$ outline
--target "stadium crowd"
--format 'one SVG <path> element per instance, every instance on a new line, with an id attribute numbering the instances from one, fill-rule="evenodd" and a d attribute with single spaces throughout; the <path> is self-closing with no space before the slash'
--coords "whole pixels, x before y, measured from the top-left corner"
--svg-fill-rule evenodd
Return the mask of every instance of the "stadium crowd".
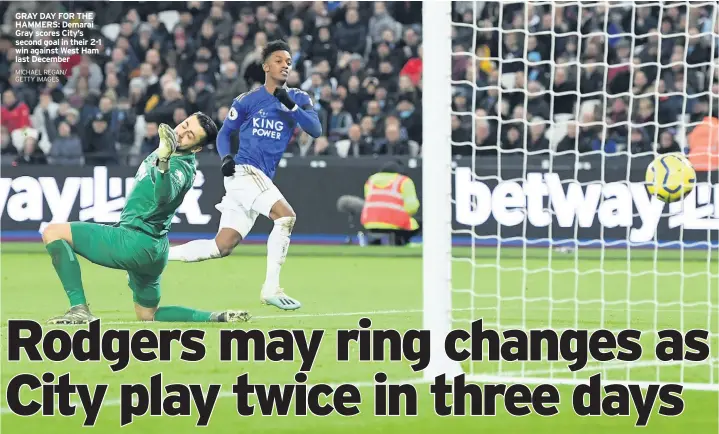
<path id="1" fill-rule="evenodd" d="M 642 153 L 685 151 L 689 146 L 706 147 L 708 138 L 693 128 L 708 116 L 717 117 L 719 106 L 719 18 L 719 6 L 710 2 L 615 2 L 581 1 L 532 4 L 488 2 L 457 2 L 454 31 L 452 76 L 457 84 L 453 102 L 452 137 L 457 146 L 454 154 L 494 155 L 499 151 L 568 152 L 586 153 L 590 151 Z"/>
<path id="2" fill-rule="evenodd" d="M 303 89 L 312 97 L 323 126 L 324 136 L 313 140 L 298 129 L 287 151 L 293 155 L 418 155 L 421 138 L 421 2 L 137 2 L 101 3 L 65 2 L 47 3 L 17 2 L 3 12 L 4 35 L 0 40 L 0 84 L 3 94 L 2 121 L 2 155 L 19 154 L 15 163 L 112 164 L 123 160 L 124 155 L 142 155 L 155 149 L 158 143 L 157 124 L 173 124 L 196 110 L 212 115 L 220 126 L 234 98 L 264 82 L 260 53 L 266 42 L 283 37 L 292 48 L 294 68 L 287 85 Z M 73 11 L 93 10 L 97 13 L 94 23 L 103 36 L 99 56 L 76 55 L 63 65 L 43 65 L 37 69 L 68 69 L 68 75 L 42 85 L 16 82 L 16 77 L 36 65 L 15 62 L 14 38 L 10 34 L 17 12 L 62 9 Z"/>
<path id="3" fill-rule="evenodd" d="M 295 68 L 287 83 L 310 93 L 322 122 L 324 135 L 315 140 L 298 130 L 287 151 L 294 156 L 333 155 L 348 157 L 371 155 L 422 155 L 422 7 L 420 2 L 190 2 L 107 2 L 36 2 L 3 2 L 0 41 L 0 88 L 2 92 L 2 155 L 15 163 L 114 164 L 157 148 L 157 124 L 174 123 L 197 110 L 210 114 L 221 125 L 233 98 L 263 83 L 259 52 L 268 41 L 283 37 L 292 46 Z M 719 20 L 714 20 L 711 2 L 686 7 L 686 2 L 656 2 L 636 8 L 629 2 L 612 3 L 609 11 L 605 2 L 554 3 L 454 2 L 452 134 L 454 155 L 495 155 L 499 150 L 640 152 L 681 150 L 691 139 L 691 126 L 719 109 L 719 68 L 714 68 L 719 50 Z M 75 55 L 63 64 L 16 63 L 14 24 L 18 12 L 87 11 L 96 12 L 94 36 L 100 37 L 99 55 Z M 66 74 L 44 84 L 17 81 L 24 69 L 67 70 Z"/>

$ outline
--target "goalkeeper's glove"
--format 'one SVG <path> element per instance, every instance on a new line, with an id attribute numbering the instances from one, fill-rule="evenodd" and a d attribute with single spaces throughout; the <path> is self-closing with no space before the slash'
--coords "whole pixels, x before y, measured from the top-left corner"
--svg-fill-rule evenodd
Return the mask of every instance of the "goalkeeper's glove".
<path id="1" fill-rule="evenodd" d="M 287 92 L 286 88 L 282 87 L 277 87 L 273 94 L 287 109 L 292 110 L 295 108 L 296 104 L 290 97 Z"/>
<path id="2" fill-rule="evenodd" d="M 174 130 L 166 124 L 162 123 L 159 127 L 159 131 L 160 143 L 158 149 L 157 148 L 158 161 L 157 165 L 160 172 L 165 173 L 169 167 L 169 160 L 171 156 L 176 150 L 178 145 L 177 141 L 177 137 Z"/>
<path id="3" fill-rule="evenodd" d="M 221 166 L 221 170 L 224 176 L 227 177 L 234 175 L 235 171 L 235 163 L 234 159 L 232 155 L 226 155 L 222 160 Z"/>

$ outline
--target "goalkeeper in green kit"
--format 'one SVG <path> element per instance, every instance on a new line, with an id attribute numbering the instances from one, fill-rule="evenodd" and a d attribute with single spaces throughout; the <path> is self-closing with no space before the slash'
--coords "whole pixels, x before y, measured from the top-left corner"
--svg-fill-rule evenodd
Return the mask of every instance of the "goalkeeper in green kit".
<path id="1" fill-rule="evenodd" d="M 167 237 L 173 216 L 193 184 L 196 175 L 194 154 L 217 137 L 217 127 L 207 115 L 197 112 L 172 129 L 164 123 L 159 126 L 160 146 L 142 162 L 136 174 L 134 187 L 128 197 L 118 224 L 113 226 L 84 222 L 49 224 L 41 236 L 70 302 L 70 309 L 63 315 L 49 319 L 48 324 L 85 324 L 96 319 L 89 310 L 82 282 L 80 266 L 76 254 L 94 263 L 105 267 L 127 271 L 129 287 L 132 291 L 136 315 L 139 320 L 170 322 L 229 322 L 248 321 L 249 313 L 242 311 L 226 311 L 210 312 L 175 306 L 160 306 L 160 279 L 168 261 L 169 242 Z"/>

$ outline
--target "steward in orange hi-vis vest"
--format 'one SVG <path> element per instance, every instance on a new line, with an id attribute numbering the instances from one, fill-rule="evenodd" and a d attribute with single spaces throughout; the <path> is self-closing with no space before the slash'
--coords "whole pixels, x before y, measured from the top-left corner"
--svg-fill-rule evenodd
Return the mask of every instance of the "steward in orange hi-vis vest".
<path id="1" fill-rule="evenodd" d="M 410 231 L 417 229 L 418 223 L 411 217 L 416 212 L 419 205 L 413 183 L 409 177 L 398 173 L 380 172 L 371 176 L 365 183 L 365 201 L 361 216 L 361 224 L 368 229 L 394 229 Z"/>

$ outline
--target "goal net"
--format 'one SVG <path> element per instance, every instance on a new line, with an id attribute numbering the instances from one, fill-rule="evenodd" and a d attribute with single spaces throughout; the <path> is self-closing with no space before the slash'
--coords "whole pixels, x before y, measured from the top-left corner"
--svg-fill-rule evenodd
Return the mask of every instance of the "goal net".
<path id="1" fill-rule="evenodd" d="M 604 380 L 640 382 L 683 382 L 688 389 L 719 390 L 717 371 L 719 319 L 719 255 L 716 251 L 719 225 L 719 125 L 717 118 L 719 90 L 719 9 L 714 2 L 682 1 L 652 2 L 565 1 L 501 2 L 453 2 L 450 16 L 451 47 L 427 39 L 437 31 L 425 26 L 425 83 L 437 83 L 436 64 L 451 68 L 451 125 L 434 133 L 424 145 L 425 201 L 443 198 L 441 188 L 427 183 L 444 169 L 451 172 L 451 230 L 434 210 L 425 210 L 425 249 L 447 247 L 448 241 L 428 233 L 436 226 L 452 232 L 451 270 L 425 263 L 425 291 L 432 282 L 452 292 L 445 311 L 434 306 L 436 321 L 448 321 L 452 328 L 469 328 L 473 320 L 482 319 L 485 327 L 529 329 L 641 330 L 643 355 L 635 362 L 589 360 L 582 372 L 569 371 L 567 362 L 464 362 L 460 368 L 473 379 L 494 378 L 576 384 L 599 372 Z M 646 166 L 660 153 L 687 152 L 698 173 L 697 188 L 682 202 L 666 205 L 647 194 L 644 183 Z M 710 330 L 711 356 L 703 362 L 659 361 L 654 355 L 659 330 Z M 442 130 L 451 136 L 451 152 L 437 149 Z M 441 50 L 448 50 L 449 65 L 436 61 Z M 424 85 L 425 92 L 441 97 L 433 85 Z"/>

